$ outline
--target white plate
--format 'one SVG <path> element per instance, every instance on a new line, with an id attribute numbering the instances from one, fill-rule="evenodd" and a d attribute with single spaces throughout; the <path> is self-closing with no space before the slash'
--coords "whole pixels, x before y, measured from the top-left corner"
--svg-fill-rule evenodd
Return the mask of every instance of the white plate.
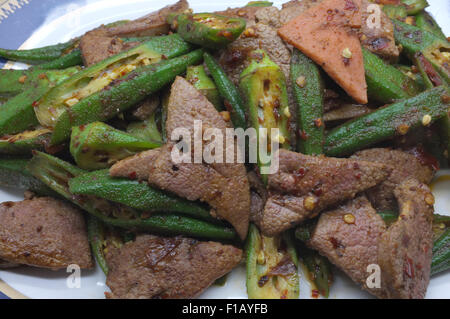
<path id="1" fill-rule="evenodd" d="M 24 44 L 21 48 L 32 48 L 66 41 L 100 25 L 118 20 L 139 17 L 175 1 L 149 0 L 136 0 L 124 1 L 118 0 L 98 1 L 88 0 L 84 6 L 71 5 L 59 7 L 50 12 L 46 21 Z M 105 277 L 99 268 L 91 271 L 82 271 L 81 278 L 81 288 L 68 288 L 67 281 L 69 274 L 64 271 L 55 272 L 27 267 L 6 271 L 0 271 L 0 278 L 10 286 L 19 292 L 30 298 L 104 298 L 105 286 Z M 211 287 L 200 297 L 205 298 L 247 298 L 245 287 L 245 270 L 242 266 L 230 273 L 225 287 Z M 363 292 L 345 276 L 335 270 L 335 283 L 333 284 L 330 298 L 372 298 L 369 294 Z M 429 10 L 436 18 L 446 34 L 450 34 L 450 25 L 449 20 L 450 2 L 446 0 L 428 0 L 431 6 Z M 450 181 L 446 180 L 435 185 L 434 190 L 436 197 L 436 213 L 450 215 Z M 450 298 L 450 274 L 448 272 L 432 279 L 427 296 L 429 298 Z M 192 0 L 191 5 L 196 12 L 221 10 L 227 7 L 241 6 L 249 1 L 225 1 L 221 2 Z M 7 201 L 17 201 L 23 199 L 22 193 L 12 190 L 0 189 L 0 202 Z M 311 294 L 309 284 L 302 273 L 300 298 L 310 298 Z M 450 171 L 441 171 L 438 176 L 445 174 L 449 175 Z M 287 1 L 280 1 L 274 0 L 275 4 L 279 5 Z"/>

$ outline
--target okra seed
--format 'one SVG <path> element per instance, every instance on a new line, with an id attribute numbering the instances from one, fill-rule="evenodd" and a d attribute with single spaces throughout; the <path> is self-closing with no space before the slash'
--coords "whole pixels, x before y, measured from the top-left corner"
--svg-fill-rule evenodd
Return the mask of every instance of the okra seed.
<path id="1" fill-rule="evenodd" d="M 260 251 L 258 254 L 257 259 L 257 263 L 260 265 L 264 265 L 266 263 L 264 251 Z"/>
<path id="2" fill-rule="evenodd" d="M 343 57 L 348 59 L 352 58 L 352 53 L 348 47 L 346 48 L 342 51 L 342 55 Z"/>
<path id="3" fill-rule="evenodd" d="M 406 124 L 401 124 L 397 129 L 398 133 L 402 135 L 406 135 L 408 132 L 410 127 Z"/>
<path id="4" fill-rule="evenodd" d="M 284 112 L 283 112 L 286 117 L 290 118 L 291 116 L 291 115 L 290 111 L 288 107 L 287 106 L 284 110 Z"/>
<path id="5" fill-rule="evenodd" d="M 309 196 L 305 198 L 303 204 L 306 210 L 311 211 L 313 211 L 314 210 L 316 206 L 317 200 L 314 196 Z"/>
<path id="6" fill-rule="evenodd" d="M 304 76 L 299 76 L 296 81 L 296 83 L 300 88 L 304 88 L 306 84 L 306 77 Z"/>
<path id="7" fill-rule="evenodd" d="M 427 204 L 431 206 L 432 205 L 434 205 L 435 201 L 434 196 L 432 194 L 428 193 L 425 197 L 425 201 Z"/>
<path id="8" fill-rule="evenodd" d="M 427 114 L 423 116 L 422 121 L 423 126 L 427 126 L 431 123 L 432 119 L 433 118 L 429 115 Z"/>
<path id="9" fill-rule="evenodd" d="M 343 218 L 345 222 L 345 223 L 350 224 L 354 224 L 355 222 L 355 218 L 353 214 L 345 214 Z"/>

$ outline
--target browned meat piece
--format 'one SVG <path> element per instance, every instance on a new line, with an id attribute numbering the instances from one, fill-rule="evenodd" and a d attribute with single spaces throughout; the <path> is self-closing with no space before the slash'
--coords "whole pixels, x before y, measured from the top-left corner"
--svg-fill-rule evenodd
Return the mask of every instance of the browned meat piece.
<path id="1" fill-rule="evenodd" d="M 305 11 L 309 9 L 322 1 L 323 0 L 293 0 L 283 4 L 280 12 L 280 16 L 281 24 L 283 25 L 287 23 L 294 18 L 298 16 Z"/>
<path id="2" fill-rule="evenodd" d="M 14 268 L 19 266 L 19 264 L 17 264 L 5 261 L 0 259 L 0 269 L 5 269 Z"/>
<path id="3" fill-rule="evenodd" d="M 369 10 L 368 5 L 376 5 L 366 0 L 362 0 L 362 26 L 360 32 L 360 39 L 363 46 L 372 52 L 379 55 L 384 58 L 395 62 L 399 55 L 399 50 L 395 44 L 393 24 L 386 14 L 380 9 L 380 24 L 378 25 L 371 24 L 369 20 L 372 13 L 373 15 L 373 9 Z M 283 25 L 299 15 L 322 1 L 322 0 L 294 0 L 284 4 L 282 9 L 279 14 L 281 24 Z"/>
<path id="4" fill-rule="evenodd" d="M 174 13 L 182 13 L 190 9 L 187 0 L 181 0 L 173 5 L 166 6 L 160 10 L 149 14 L 143 17 L 125 24 L 110 28 L 108 28 L 108 35 L 112 36 L 129 37 L 156 36 L 166 34 L 170 31 L 170 27 L 166 20 L 169 14 Z"/>
<path id="5" fill-rule="evenodd" d="M 248 54 L 252 51 L 258 49 L 264 49 L 268 54 L 271 59 L 281 67 L 287 79 L 289 78 L 291 53 L 288 47 L 281 38 L 277 35 L 277 29 L 271 26 L 261 22 L 259 22 L 251 26 L 248 26 L 240 38 L 235 41 L 222 51 L 219 58 L 220 63 L 231 80 L 238 86 L 240 75 L 245 68 L 249 65 L 248 59 Z"/>
<path id="6" fill-rule="evenodd" d="M 131 115 L 138 120 L 145 121 L 149 119 L 150 117 L 160 105 L 160 99 L 158 95 L 152 95 L 148 97 L 145 100 L 138 104 L 138 106 L 134 108 L 131 112 Z"/>
<path id="7" fill-rule="evenodd" d="M 58 269 L 66 268 L 69 264 L 76 264 L 83 268 L 93 268 L 93 262 L 87 236 L 86 225 L 81 211 L 66 203 L 52 198 L 36 198 L 15 203 L 7 202 L 0 205 L 0 258 L 10 262 L 45 268 Z"/>
<path id="8" fill-rule="evenodd" d="M 268 196 L 266 187 L 265 186 L 261 179 L 256 172 L 251 171 L 247 174 L 251 190 L 251 200 L 250 217 L 250 221 L 254 222 L 260 219 Z"/>
<path id="9" fill-rule="evenodd" d="M 370 23 L 370 16 L 373 15 L 373 9 L 368 8 L 369 5 L 373 6 L 376 5 L 366 0 L 362 0 L 363 9 L 362 16 L 363 21 L 360 36 L 361 44 L 370 51 L 388 60 L 395 61 L 399 55 L 399 50 L 395 44 L 394 33 L 394 27 L 392 22 L 387 15 L 386 15 L 379 6 L 380 18 L 380 25 Z"/>
<path id="10" fill-rule="evenodd" d="M 121 52 L 129 49 L 139 44 L 135 42 L 128 43 L 124 43 L 120 38 L 108 36 L 106 30 L 100 28 L 87 33 L 81 38 L 80 43 L 80 48 L 82 53 L 84 65 L 86 66 L 90 66 L 110 57 Z"/>
<path id="11" fill-rule="evenodd" d="M 385 291 L 375 288 L 369 289 L 366 284 L 367 279 L 370 274 L 367 270 L 367 267 L 372 264 L 378 264 L 378 243 L 382 235 L 386 230 L 386 226 L 380 215 L 377 214 L 366 197 L 360 196 L 336 209 L 322 214 L 309 242 L 308 245 L 330 260 L 334 264 L 341 269 L 354 281 L 376 296 L 383 297 Z"/>
<path id="12" fill-rule="evenodd" d="M 413 155 L 402 151 L 382 148 L 375 148 L 362 151 L 355 154 L 352 158 L 371 162 L 382 163 L 391 167 L 392 171 L 391 175 L 382 183 L 366 192 L 369 199 L 377 210 L 397 210 L 397 203 L 394 196 L 394 190 L 400 183 L 409 178 L 415 178 L 422 183 L 429 184 L 434 177 L 435 171 L 430 167 L 421 163 L 419 159 Z"/>
<path id="13" fill-rule="evenodd" d="M 386 288 L 387 298 L 417 299 L 425 297 L 430 278 L 430 273 L 433 243 L 433 236 L 432 227 L 434 198 L 427 186 L 414 179 L 409 179 L 401 184 L 394 192 L 400 206 L 400 217 L 381 238 L 378 251 L 379 256 L 378 260 L 382 273 L 382 285 Z"/>
<path id="14" fill-rule="evenodd" d="M 244 164 L 236 163 L 226 163 L 198 164 L 193 162 L 177 164 L 172 161 L 171 151 L 175 144 L 169 143 L 162 148 L 159 154 L 152 164 L 148 183 L 157 187 L 174 193 L 190 200 L 201 200 L 210 204 L 219 218 L 225 219 L 233 225 L 241 238 L 245 239 L 248 228 L 250 209 L 250 189 Z M 177 77 L 172 87 L 168 105 L 168 114 L 166 124 L 168 138 L 176 128 L 185 128 L 189 130 L 193 141 L 194 121 L 198 120 L 202 121 L 203 128 L 213 128 L 222 130 L 222 135 L 226 136 L 225 129 L 229 126 L 210 102 L 187 81 L 183 78 Z M 204 143 L 203 148 L 207 148 L 208 144 Z M 227 154 L 223 153 L 223 160 Z"/>
<path id="15" fill-rule="evenodd" d="M 148 181 L 150 169 L 153 162 L 156 158 L 159 153 L 159 149 L 153 149 L 135 155 L 131 157 L 127 158 L 116 163 L 110 168 L 110 175 L 114 177 L 123 177 L 125 178 L 136 179 L 140 181 Z"/>
<path id="16" fill-rule="evenodd" d="M 216 14 L 225 16 L 230 17 L 234 17 L 241 18 L 246 20 L 248 24 L 252 24 L 255 23 L 256 17 L 256 13 L 262 8 L 260 7 L 239 7 L 237 8 L 228 8 L 227 10 L 214 12 Z"/>
<path id="17" fill-rule="evenodd" d="M 279 171 L 275 174 L 269 175 L 268 182 L 270 195 L 260 219 L 257 223 L 264 234 L 268 236 L 274 236 L 294 226 L 304 220 L 315 216 L 328 207 L 353 198 L 359 193 L 375 186 L 386 179 L 391 172 L 389 168 L 382 164 L 346 159 L 341 159 L 309 156 L 284 150 L 279 150 Z"/>
<path id="18" fill-rule="evenodd" d="M 147 235 L 141 235 L 136 238 L 136 241 L 125 244 L 122 248 L 109 251 L 106 256 L 109 267 L 109 271 L 106 284 L 110 287 L 111 293 L 106 294 L 107 298 L 136 299 L 162 298 L 167 299 L 183 299 L 194 298 L 200 294 L 218 279 L 228 273 L 241 262 L 242 251 L 235 247 L 214 242 L 201 242 L 191 239 L 178 237 L 174 238 L 166 238 Z"/>

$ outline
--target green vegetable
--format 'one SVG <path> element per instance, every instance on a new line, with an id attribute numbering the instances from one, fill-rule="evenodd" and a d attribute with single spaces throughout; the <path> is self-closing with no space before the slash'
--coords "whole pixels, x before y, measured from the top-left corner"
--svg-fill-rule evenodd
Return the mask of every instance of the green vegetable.
<path id="1" fill-rule="evenodd" d="M 431 88 L 445 84 L 447 83 L 434 68 L 430 62 L 425 57 L 421 52 L 417 52 L 414 59 L 415 63 L 421 74 L 424 81 L 426 87 Z M 450 111 L 440 119 L 438 120 L 439 132 L 439 137 L 444 148 L 449 155 L 450 153 Z"/>
<path id="2" fill-rule="evenodd" d="M 186 200 L 151 187 L 147 183 L 143 183 L 125 178 L 117 178 L 109 177 L 109 170 L 102 170 L 80 175 L 74 178 L 69 181 L 70 192 L 77 195 L 85 195 L 99 197 L 114 202 L 120 203 L 132 208 L 142 211 L 149 212 L 156 212 L 179 213 L 210 222 L 218 222 L 210 214 L 209 210 L 204 205 Z"/>
<path id="3" fill-rule="evenodd" d="M 309 279 L 315 284 L 321 295 L 328 299 L 329 293 L 332 280 L 331 266 L 328 260 L 314 251 L 306 248 L 302 248 L 301 251 L 302 260 L 308 271 Z"/>
<path id="4" fill-rule="evenodd" d="M 187 69 L 186 79 L 213 104 L 218 111 L 223 111 L 223 103 L 217 88 L 213 81 L 209 77 L 206 73 L 202 64 L 198 66 L 192 66 Z"/>
<path id="5" fill-rule="evenodd" d="M 44 196 L 55 196 L 54 192 L 39 180 L 32 176 L 32 174 L 28 171 L 27 166 L 30 160 L 26 158 L 0 158 L 0 185 L 12 188 L 20 189 L 25 190 L 29 190 L 39 195 Z"/>
<path id="6" fill-rule="evenodd" d="M 202 61 L 203 54 L 203 50 L 197 50 L 180 57 L 164 61 L 157 64 L 139 68 L 125 77 L 120 79 L 106 89 L 91 95 L 87 97 L 64 112 L 59 116 L 54 129 L 51 143 L 55 145 L 65 141 L 70 135 L 71 127 L 91 123 L 97 121 L 105 121 L 114 117 L 120 113 L 135 105 L 151 94 L 156 92 L 172 81 L 178 75 L 183 73 L 189 65 L 197 64 Z"/>
<path id="7" fill-rule="evenodd" d="M 77 45 L 78 47 L 79 39 L 77 38 L 64 43 L 57 44 L 39 48 L 27 50 L 16 50 L 0 49 L 0 56 L 8 60 L 16 61 L 31 64 L 37 64 L 52 61 L 73 50 Z"/>
<path id="8" fill-rule="evenodd" d="M 397 212 L 389 211 L 380 211 L 378 212 L 377 212 L 382 218 L 388 227 L 394 223 L 398 220 L 398 214 Z"/>
<path id="9" fill-rule="evenodd" d="M 138 122 L 132 122 L 128 125 L 127 129 L 127 133 L 139 139 L 149 142 L 162 144 L 163 140 L 161 134 L 158 129 L 156 119 L 156 112 L 150 116 L 149 120 Z"/>
<path id="10" fill-rule="evenodd" d="M 49 142 L 51 135 L 50 131 L 46 129 L 40 129 L 33 131 L 25 131 L 21 133 L 14 135 L 7 135 L 0 138 L 0 155 L 30 155 L 33 150 L 45 150 Z"/>
<path id="11" fill-rule="evenodd" d="M 49 70 L 58 70 L 80 65 L 83 65 L 83 61 L 81 51 L 79 48 L 75 49 L 71 52 L 60 57 L 54 60 L 35 66 L 34 69 Z"/>
<path id="12" fill-rule="evenodd" d="M 414 97 L 379 109 L 374 112 L 351 121 L 330 131 L 327 137 L 325 147 L 325 153 L 329 156 L 342 156 L 354 153 L 355 151 L 393 137 L 396 135 L 404 135 L 410 130 L 414 129 L 422 125 L 425 116 L 429 116 L 431 119 L 428 125 L 443 117 L 448 112 L 449 106 L 449 96 L 446 88 L 441 86 L 424 92 Z"/>
<path id="13" fill-rule="evenodd" d="M 297 151 L 305 154 L 312 155 L 323 154 L 323 146 L 325 138 L 325 127 L 323 119 L 324 97 L 324 84 L 318 66 L 312 61 L 298 50 L 294 49 L 291 61 L 290 78 L 292 84 L 294 95 L 297 105 L 297 122 L 298 126 Z"/>
<path id="14" fill-rule="evenodd" d="M 172 26 L 177 30 L 177 32 L 185 41 L 212 49 L 217 49 L 225 47 L 239 37 L 246 27 L 246 20 L 239 18 L 235 18 L 223 16 L 211 13 L 199 13 L 195 14 L 180 14 L 174 18 L 170 18 Z"/>
<path id="15" fill-rule="evenodd" d="M 76 67 L 61 71 L 46 71 L 38 69 L 19 70 L 5 69 L 0 69 L 0 95 L 7 97 L 15 96 L 31 88 L 34 88 L 40 85 L 46 84 L 48 81 L 53 82 L 58 81 L 60 82 L 79 71 Z"/>
<path id="16" fill-rule="evenodd" d="M 405 6 L 403 5 L 393 5 L 385 4 L 387 5 L 383 5 L 383 12 L 391 19 L 402 19 L 406 18 L 408 14 Z"/>
<path id="17" fill-rule="evenodd" d="M 267 1 L 251 1 L 245 6 L 248 7 L 269 7 L 273 5 L 273 2 Z"/>
<path id="18" fill-rule="evenodd" d="M 393 66 L 386 63 L 380 58 L 366 49 L 363 49 L 364 64 L 367 86 L 368 97 L 383 103 L 391 103 L 395 101 L 412 97 L 416 95 L 420 92 L 420 87 L 416 82 Z"/>
<path id="19" fill-rule="evenodd" d="M 97 262 L 105 275 L 108 275 L 109 269 L 105 256 L 104 251 L 106 239 L 105 234 L 105 227 L 101 221 L 94 217 L 89 215 L 87 219 L 88 238 L 91 248 L 93 254 Z"/>
<path id="20" fill-rule="evenodd" d="M 445 35 L 440 27 L 434 19 L 428 12 L 424 11 L 422 11 L 416 15 L 416 25 L 421 29 L 427 31 L 444 40 L 448 40 L 447 39 Z"/>
<path id="21" fill-rule="evenodd" d="M 267 237 L 261 234 L 255 225 L 251 224 L 250 227 L 246 245 L 246 266 L 247 278 L 246 282 L 248 297 L 251 299 L 297 299 L 299 294 L 298 259 L 293 241 L 289 232 L 274 238 Z"/>
<path id="22" fill-rule="evenodd" d="M 245 109 L 244 103 L 240 94 L 238 90 L 228 77 L 225 72 L 215 60 L 209 53 L 205 53 L 204 58 L 206 65 L 213 78 L 216 85 L 221 96 L 224 100 L 224 105 L 228 112 L 230 112 L 231 120 L 235 128 L 240 128 L 247 129 Z"/>
<path id="23" fill-rule="evenodd" d="M 82 54 L 80 49 L 77 48 L 69 53 L 49 62 L 40 64 L 34 68 L 39 69 L 44 69 L 48 70 L 53 69 L 62 69 L 78 65 L 83 65 L 83 61 Z M 148 41 L 152 39 L 152 37 L 140 37 L 138 38 L 120 38 L 125 42 L 144 42 Z"/>
<path id="24" fill-rule="evenodd" d="M 291 116 L 289 109 L 289 104 L 287 92 L 286 81 L 284 74 L 278 65 L 271 61 L 266 52 L 262 50 L 257 50 L 250 53 L 249 57 L 251 61 L 250 65 L 243 71 L 240 77 L 240 88 L 246 102 L 246 106 L 251 125 L 256 129 L 259 145 L 260 139 L 260 129 L 267 129 L 268 136 L 267 141 L 267 150 L 270 150 L 269 146 L 272 141 L 271 129 L 278 128 L 279 134 L 276 138 L 275 142 L 280 144 L 281 147 L 289 149 L 290 145 L 289 120 Z M 258 151 L 258 164 L 260 167 L 271 166 L 261 156 Z"/>
<path id="25" fill-rule="evenodd" d="M 157 213 L 147 216 L 131 208 L 94 197 L 81 195 L 75 196 L 69 191 L 69 180 L 84 173 L 84 171 L 70 164 L 50 155 L 36 151 L 28 166 L 27 166 L 32 175 L 63 197 L 86 211 L 103 222 L 108 225 L 125 229 L 145 231 L 165 235 L 173 236 L 180 235 L 218 240 L 233 240 L 237 238 L 236 233 L 232 229 L 181 215 L 164 213 Z"/>
<path id="26" fill-rule="evenodd" d="M 433 249 L 433 255 L 431 269 L 431 275 L 433 276 L 446 270 L 450 269 L 450 228 L 448 228 L 437 241 L 435 241 Z"/>
<path id="27" fill-rule="evenodd" d="M 406 6 L 406 10 L 408 15 L 414 15 L 420 12 L 430 5 L 428 3 L 426 0 L 402 0 L 402 3 Z"/>
<path id="28" fill-rule="evenodd" d="M 71 68 L 69 69 L 47 73 L 47 76 L 40 79 L 39 78 L 22 93 L 10 99 L 4 104 L 0 106 L 0 137 L 9 134 L 16 134 L 33 128 L 39 124 L 37 120 L 33 109 L 37 100 L 54 86 L 78 72 L 78 68 Z"/>
<path id="29" fill-rule="evenodd" d="M 450 43 L 447 41 L 436 36 L 432 33 L 423 30 L 417 27 L 401 22 L 397 20 L 393 20 L 394 26 L 394 34 L 396 43 L 403 45 L 403 52 L 405 52 L 411 60 L 414 60 L 414 56 L 417 52 L 421 52 L 431 63 L 446 81 L 450 84 Z"/>
<path id="30" fill-rule="evenodd" d="M 137 138 L 130 134 L 121 131 L 101 122 L 96 122 L 72 128 L 72 133 L 70 147 L 70 151 L 78 166 L 83 169 L 89 170 L 93 170 L 111 167 L 115 162 L 143 151 L 155 148 L 160 147 L 162 143 L 152 142 Z"/>
<path id="31" fill-rule="evenodd" d="M 185 53 L 189 50 L 189 46 L 177 36 L 156 37 L 149 41 L 127 51 L 113 56 L 83 70 L 74 76 L 68 79 L 48 92 L 39 100 L 39 104 L 35 109 L 36 115 L 41 125 L 48 127 L 54 127 L 61 115 L 73 106 L 108 87 L 110 84 L 114 85 L 114 81 L 125 76 L 129 73 L 141 66 L 157 63 L 163 59 L 163 55 L 169 58 Z"/>

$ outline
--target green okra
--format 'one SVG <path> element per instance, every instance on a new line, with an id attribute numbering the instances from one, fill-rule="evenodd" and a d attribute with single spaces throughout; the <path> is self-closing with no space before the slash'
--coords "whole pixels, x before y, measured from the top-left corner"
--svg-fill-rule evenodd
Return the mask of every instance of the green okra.
<path id="1" fill-rule="evenodd" d="M 289 149 L 291 145 L 289 127 L 289 122 L 291 115 L 289 109 L 289 105 L 286 82 L 284 74 L 278 65 L 271 61 L 266 52 L 262 50 L 256 50 L 248 54 L 251 60 L 250 64 L 242 73 L 240 77 L 240 89 L 244 97 L 245 102 L 250 124 L 256 131 L 259 145 L 260 129 L 266 129 L 268 134 L 267 143 L 267 150 L 270 150 L 269 146 L 272 141 L 272 137 L 283 148 Z M 258 165 L 262 167 L 271 165 L 263 160 L 258 151 Z M 274 137 L 271 134 L 271 129 L 279 128 L 279 135 Z"/>
<path id="2" fill-rule="evenodd" d="M 36 115 L 40 123 L 46 127 L 54 127 L 59 117 L 65 111 L 87 98 L 103 90 L 116 80 L 125 76 L 134 70 L 143 66 L 156 63 L 160 61 L 164 58 L 171 58 L 187 52 L 191 47 L 176 35 L 157 37 L 125 52 L 117 54 L 96 64 L 84 69 L 74 76 L 68 79 L 52 89 L 39 100 L 38 105 L 35 109 Z"/>
<path id="3" fill-rule="evenodd" d="M 186 79 L 213 104 L 218 111 L 224 111 L 223 103 L 217 88 L 213 81 L 209 77 L 206 73 L 202 64 L 198 66 L 192 66 L 187 69 Z"/>
<path id="4" fill-rule="evenodd" d="M 246 7 L 271 7 L 273 4 L 273 2 L 267 1 L 251 1 L 247 3 Z"/>
<path id="5" fill-rule="evenodd" d="M 77 167 L 50 155 L 39 152 L 35 152 L 33 157 L 27 166 L 31 174 L 65 199 L 73 203 L 108 225 L 124 229 L 146 231 L 158 234 L 174 236 L 180 235 L 217 240 L 235 240 L 237 236 L 234 230 L 220 225 L 208 223 L 204 221 L 195 219 L 178 214 L 159 213 L 148 216 L 130 208 L 119 204 L 91 196 L 75 195 L 70 192 L 69 187 L 69 180 L 84 173 L 85 171 Z"/>
<path id="6" fill-rule="evenodd" d="M 250 224 L 249 232 L 245 248 L 246 258 L 246 282 L 248 297 L 251 299 L 298 299 L 299 293 L 298 258 L 293 239 L 289 232 L 273 238 L 262 235 L 254 224 Z"/>
<path id="7" fill-rule="evenodd" d="M 393 5 L 385 4 L 387 5 L 383 5 L 383 12 L 391 19 L 402 19 L 406 18 L 408 14 L 407 11 L 406 6 L 402 5 Z"/>
<path id="8" fill-rule="evenodd" d="M 78 72 L 79 68 L 69 68 L 69 69 L 51 72 L 46 73 L 46 77 L 39 78 L 28 87 L 24 92 L 10 99 L 4 104 L 0 106 L 0 136 L 16 134 L 33 128 L 39 124 L 34 111 L 34 106 L 36 106 L 36 101 L 53 87 Z"/>
<path id="9" fill-rule="evenodd" d="M 247 129 L 247 123 L 245 109 L 245 105 L 239 92 L 235 85 L 231 81 L 228 77 L 225 72 L 221 67 L 209 53 L 205 53 L 204 58 L 206 65 L 218 89 L 220 94 L 224 101 L 224 105 L 226 109 L 230 114 L 232 122 L 235 128 L 240 128 Z"/>
<path id="10" fill-rule="evenodd" d="M 27 168 L 30 159 L 28 158 L 6 157 L 8 158 L 0 158 L 0 185 L 12 188 L 31 191 L 41 196 L 55 196 L 55 192 L 54 192 L 43 183 L 31 175 Z"/>
<path id="11" fill-rule="evenodd" d="M 26 50 L 16 50 L 0 49 L 0 57 L 10 60 L 20 62 L 31 64 L 37 64 L 52 61 L 68 53 L 79 45 L 79 38 L 75 38 L 67 42 L 34 49 Z"/>
<path id="12" fill-rule="evenodd" d="M 427 60 L 429 60 L 431 63 L 441 75 L 447 83 L 450 83 L 450 44 L 447 40 L 442 39 L 427 31 L 423 30 L 418 27 L 407 24 L 397 20 L 393 20 L 394 26 L 394 34 L 396 42 L 397 43 L 403 46 L 403 50 L 411 60 L 414 60 L 414 56 L 417 52 L 421 52 Z"/>
<path id="13" fill-rule="evenodd" d="M 38 69 L 43 69 L 47 70 L 64 69 L 70 67 L 79 65 L 83 65 L 82 53 L 80 49 L 76 48 L 69 53 L 62 56 L 54 60 L 38 65 L 33 68 Z M 138 38 L 121 38 L 125 42 L 144 42 L 148 41 L 152 39 L 152 37 L 140 37 Z"/>
<path id="14" fill-rule="evenodd" d="M 33 67 L 33 69 L 48 70 L 54 70 L 65 69 L 70 67 L 83 65 L 83 61 L 81 51 L 81 50 L 77 48 L 75 49 L 69 53 L 62 56 L 56 59 Z"/>
<path id="15" fill-rule="evenodd" d="M 0 138 L 0 155 L 31 155 L 32 151 L 37 150 L 42 151 L 46 149 L 49 143 L 51 135 L 50 130 L 46 129 L 38 129 L 33 131 L 26 131 L 13 135 L 7 135 Z"/>
<path id="16" fill-rule="evenodd" d="M 429 6 L 428 2 L 425 0 L 401 0 L 401 2 L 405 5 L 407 14 L 410 15 L 414 15 L 422 11 L 427 7 Z"/>
<path id="17" fill-rule="evenodd" d="M 316 252 L 307 248 L 303 248 L 301 251 L 301 257 L 304 265 L 305 265 L 309 278 L 315 285 L 318 290 L 323 297 L 328 298 L 329 296 L 330 288 L 332 280 L 332 276 L 331 265 L 327 259 Z"/>
<path id="18" fill-rule="evenodd" d="M 131 122 L 127 127 L 127 133 L 135 137 L 148 142 L 163 144 L 163 140 L 160 132 L 158 128 L 158 124 L 156 118 L 158 114 L 155 111 L 148 120 L 137 122 Z"/>
<path id="19" fill-rule="evenodd" d="M 366 49 L 363 48 L 363 54 L 365 73 L 367 85 L 367 92 L 370 99 L 376 100 L 382 103 L 391 103 L 395 101 L 412 97 L 416 95 L 420 92 L 420 87 L 416 82 L 393 66 L 386 63 L 380 58 Z"/>
<path id="20" fill-rule="evenodd" d="M 192 202 L 154 188 L 145 183 L 125 178 L 115 178 L 110 176 L 108 170 L 102 170 L 84 174 L 69 180 L 70 192 L 76 195 L 87 195 L 105 199 L 114 202 L 119 203 L 138 210 L 147 212 L 176 213 L 184 214 L 184 215 L 214 223 L 218 221 L 211 216 L 209 209 L 202 204 L 196 202 Z"/>
<path id="21" fill-rule="evenodd" d="M 61 113 L 55 123 L 51 142 L 53 145 L 60 144 L 70 137 L 70 131 L 73 126 L 78 126 L 98 121 L 105 121 L 110 119 L 133 106 L 148 96 L 156 92 L 175 79 L 175 77 L 185 72 L 187 67 L 191 65 L 201 63 L 203 56 L 203 50 L 197 50 L 183 56 L 163 61 L 157 64 L 139 68 L 100 91 L 90 95 L 71 107 Z"/>
<path id="22" fill-rule="evenodd" d="M 431 268 L 431 276 L 432 276 L 450 269 L 450 228 L 446 228 L 448 229 L 443 233 L 441 237 L 434 242 L 433 253 Z"/>
<path id="23" fill-rule="evenodd" d="M 426 87 L 431 89 L 431 88 L 447 84 L 445 81 L 435 69 L 431 63 L 425 57 L 421 52 L 417 52 L 414 57 L 414 61 L 416 66 L 420 72 L 424 81 Z M 450 154 L 450 111 L 440 119 L 438 120 L 439 134 L 438 138 L 440 139 L 443 147 L 447 154 Z M 447 160 L 448 163 L 448 157 Z"/>
<path id="24" fill-rule="evenodd" d="M 245 29 L 246 25 L 245 19 L 223 16 L 211 13 L 201 13 L 191 14 L 187 13 L 178 15 L 174 18 L 170 17 L 171 25 L 176 29 L 178 34 L 187 42 L 195 44 L 211 49 L 216 49 L 223 48 L 238 38 Z"/>
<path id="25" fill-rule="evenodd" d="M 325 137 L 325 127 L 323 118 L 324 100 L 324 83 L 318 66 L 311 60 L 298 50 L 294 48 L 294 50 L 291 61 L 290 78 L 292 85 L 297 108 L 297 124 L 298 128 L 297 137 L 297 151 L 310 155 L 316 155 L 323 154 L 323 149 Z"/>
<path id="26" fill-rule="evenodd" d="M 416 20 L 416 26 L 423 30 L 427 31 L 444 40 L 447 40 L 447 38 L 438 24 L 434 19 L 429 13 L 425 11 L 422 11 L 415 16 Z"/>
<path id="27" fill-rule="evenodd" d="M 105 227 L 103 223 L 98 219 L 90 215 L 87 218 L 87 224 L 88 238 L 91 248 L 91 250 L 97 262 L 105 275 L 108 275 L 109 269 L 104 252 L 106 240 L 105 231 Z"/>
<path id="28" fill-rule="evenodd" d="M 449 95 L 446 87 L 440 86 L 424 92 L 412 98 L 398 102 L 394 104 L 383 107 L 371 113 L 351 121 L 330 131 L 326 139 L 325 152 L 328 156 L 342 156 L 354 153 L 356 151 L 382 141 L 393 137 L 397 135 L 404 135 L 409 131 L 423 125 L 424 118 L 426 115 L 428 125 L 443 117 L 447 114 L 449 107 Z"/>
<path id="29" fill-rule="evenodd" d="M 77 127 L 73 127 L 71 136 L 70 151 L 78 166 L 83 169 L 88 170 L 95 170 L 109 167 L 120 160 L 146 150 L 160 147 L 163 143 L 152 142 L 138 138 L 132 135 L 114 128 L 102 122 L 96 122 Z"/>
<path id="30" fill-rule="evenodd" d="M 38 69 L 19 70 L 7 69 L 0 69 L 0 95 L 8 97 L 15 96 L 27 90 L 47 83 L 51 79 L 54 81 L 60 80 L 61 77 L 66 78 L 65 74 L 72 75 L 79 70 L 75 68 L 62 71 L 46 71 Z"/>

